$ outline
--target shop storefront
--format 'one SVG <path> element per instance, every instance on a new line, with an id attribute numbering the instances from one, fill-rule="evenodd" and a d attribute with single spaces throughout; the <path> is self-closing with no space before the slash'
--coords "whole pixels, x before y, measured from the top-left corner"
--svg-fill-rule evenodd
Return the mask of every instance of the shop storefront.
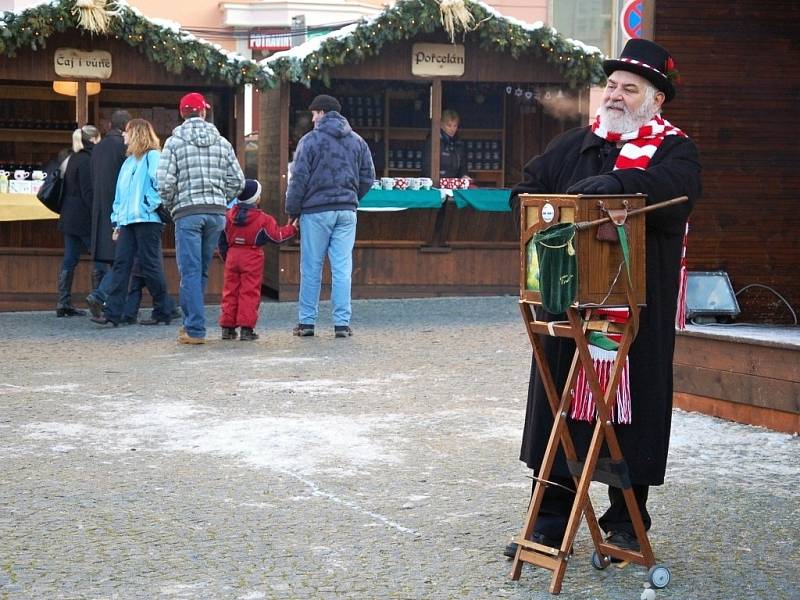
<path id="1" fill-rule="evenodd" d="M 56 275 L 63 251 L 63 240 L 57 229 L 57 216 L 43 207 L 34 197 L 43 166 L 71 143 L 71 133 L 77 125 L 95 124 L 103 133 L 114 110 L 123 109 L 152 122 L 163 143 L 180 120 L 177 109 L 178 99 L 188 91 L 201 91 L 213 106 L 210 119 L 234 145 L 241 159 L 244 149 L 242 125 L 236 116 L 242 114 L 241 85 L 249 82 L 263 89 L 271 83 L 256 63 L 227 52 L 181 31 L 177 25 L 167 26 L 147 19 L 131 8 L 121 7 L 116 16 L 108 17 L 106 33 L 88 31 L 72 13 L 73 2 L 43 4 L 26 11 L 0 14 L 1 24 L 12 35 L 0 37 L 0 168 L 9 180 L 0 192 L 0 309 L 46 308 L 55 304 Z M 89 291 L 88 255 L 80 265 L 73 292 L 79 297 Z M 177 275 L 174 260 L 165 260 L 170 292 L 177 291 Z M 169 226 L 164 236 L 165 256 L 174 256 L 173 234 Z M 221 276 L 209 278 L 209 296 L 219 296 Z"/>
<path id="2" fill-rule="evenodd" d="M 361 203 L 354 261 L 353 292 L 355 297 L 386 297 L 461 294 L 516 293 L 518 268 L 517 229 L 508 209 L 509 190 L 520 178 L 523 165 L 559 132 L 588 121 L 588 87 L 603 78 L 598 51 L 564 39 L 544 26 L 529 26 L 505 19 L 484 4 L 466 2 L 473 23 L 455 29 L 453 38 L 443 29 L 439 3 L 431 1 L 400 2 L 369 20 L 276 55 L 262 62 L 282 83 L 261 95 L 261 121 L 281 125 L 261 132 L 259 172 L 268 193 L 270 213 L 281 214 L 291 158 L 297 142 L 311 126 L 308 104 L 317 93 L 331 93 L 341 101 L 343 114 L 370 146 L 376 168 L 376 186 Z M 439 181 L 439 135 L 441 113 L 447 108 L 461 117 L 458 133 L 470 182 Z M 296 244 L 271 249 L 264 281 L 281 299 L 295 299 L 299 283 L 298 250 Z M 426 189 L 425 175 L 430 175 L 430 189 Z"/>

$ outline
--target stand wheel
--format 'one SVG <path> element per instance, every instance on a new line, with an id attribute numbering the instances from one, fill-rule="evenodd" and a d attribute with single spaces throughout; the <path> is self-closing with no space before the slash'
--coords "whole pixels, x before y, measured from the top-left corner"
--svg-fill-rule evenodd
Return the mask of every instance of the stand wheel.
<path id="1" fill-rule="evenodd" d="M 603 570 L 609 566 L 610 562 L 609 557 L 600 554 L 595 550 L 592 555 L 591 562 L 592 566 L 598 570 Z"/>
<path id="2" fill-rule="evenodd" d="M 655 565 L 648 570 L 648 581 L 654 588 L 659 589 L 665 588 L 669 584 L 671 577 L 671 573 L 666 567 Z"/>

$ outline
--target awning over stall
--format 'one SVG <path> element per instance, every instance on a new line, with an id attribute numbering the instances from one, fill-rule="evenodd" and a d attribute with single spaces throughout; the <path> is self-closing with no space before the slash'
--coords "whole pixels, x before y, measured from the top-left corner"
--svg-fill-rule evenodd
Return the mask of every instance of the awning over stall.
<path id="1" fill-rule="evenodd" d="M 308 84 L 315 79 L 330 80 L 332 68 L 347 64 L 363 62 L 365 58 L 378 55 L 384 46 L 406 40 L 441 29 L 447 31 L 452 41 L 462 43 L 476 42 L 482 50 L 509 54 L 515 59 L 530 57 L 541 59 L 556 67 L 570 87 L 582 87 L 597 84 L 606 79 L 602 69 L 603 55 L 599 49 L 565 37 L 541 22 L 530 24 L 503 15 L 487 4 L 478 1 L 464 0 L 458 15 L 450 14 L 437 0 L 400 0 L 379 14 L 312 40 L 289 50 L 277 53 L 261 61 L 278 79 Z"/>

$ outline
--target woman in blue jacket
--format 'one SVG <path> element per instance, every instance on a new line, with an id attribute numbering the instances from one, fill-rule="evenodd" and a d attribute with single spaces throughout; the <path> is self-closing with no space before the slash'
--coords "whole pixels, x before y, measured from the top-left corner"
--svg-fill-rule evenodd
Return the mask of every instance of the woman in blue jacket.
<path id="1" fill-rule="evenodd" d="M 169 324 L 174 308 L 174 300 L 168 295 L 163 268 L 162 243 L 163 223 L 155 211 L 161 203 L 157 190 L 156 172 L 160 156 L 160 141 L 149 122 L 143 119 L 131 119 L 123 133 L 127 148 L 128 157 L 121 167 L 118 177 L 111 218 L 114 229 L 112 236 L 116 243 L 114 263 L 112 269 L 110 291 L 101 317 L 90 319 L 95 323 L 117 327 L 122 317 L 134 258 L 138 257 L 141 273 L 153 298 L 152 322 Z"/>

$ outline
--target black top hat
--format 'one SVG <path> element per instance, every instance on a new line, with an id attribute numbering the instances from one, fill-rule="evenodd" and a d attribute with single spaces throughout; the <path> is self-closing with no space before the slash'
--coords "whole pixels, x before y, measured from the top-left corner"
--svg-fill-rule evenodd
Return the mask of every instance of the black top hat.
<path id="1" fill-rule="evenodd" d="M 341 112 L 341 105 L 337 99 L 330 95 L 322 94 L 323 95 L 318 95 L 314 98 L 309 106 L 309 110 L 314 111 L 323 111 L 325 112 L 334 111 Z"/>
<path id="2" fill-rule="evenodd" d="M 632 72 L 643 77 L 665 94 L 665 103 L 675 98 L 676 91 L 671 78 L 677 78 L 674 62 L 667 50 L 654 42 L 644 39 L 631 39 L 626 44 L 619 59 L 611 59 L 603 61 L 603 68 L 607 76 L 611 75 L 614 71 L 621 70 Z"/>

